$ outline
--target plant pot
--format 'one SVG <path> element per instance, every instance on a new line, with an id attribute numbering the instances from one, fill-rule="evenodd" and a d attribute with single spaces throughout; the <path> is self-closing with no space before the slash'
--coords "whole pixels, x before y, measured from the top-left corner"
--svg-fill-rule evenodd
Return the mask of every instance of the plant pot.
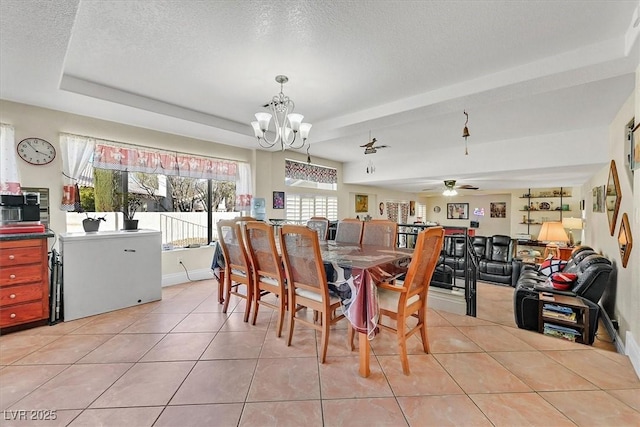
<path id="1" fill-rule="evenodd" d="M 101 221 L 90 218 L 87 218 L 83 220 L 82 224 L 85 232 L 97 232 Z"/>
<path id="2" fill-rule="evenodd" d="M 134 220 L 126 219 L 123 222 L 123 230 L 137 230 L 138 228 L 138 220 Z"/>

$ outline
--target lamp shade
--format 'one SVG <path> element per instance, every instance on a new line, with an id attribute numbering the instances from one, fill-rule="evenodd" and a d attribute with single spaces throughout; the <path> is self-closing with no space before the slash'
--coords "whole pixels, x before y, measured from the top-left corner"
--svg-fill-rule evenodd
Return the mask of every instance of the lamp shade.
<path id="1" fill-rule="evenodd" d="M 583 229 L 583 220 L 580 218 L 576 218 L 570 217 L 568 218 L 563 218 L 562 220 L 562 224 L 564 228 L 571 230 L 579 230 Z"/>
<path id="2" fill-rule="evenodd" d="M 569 242 L 569 238 L 567 234 L 564 229 L 562 222 L 544 222 L 538 235 L 538 241 L 549 242 Z"/>

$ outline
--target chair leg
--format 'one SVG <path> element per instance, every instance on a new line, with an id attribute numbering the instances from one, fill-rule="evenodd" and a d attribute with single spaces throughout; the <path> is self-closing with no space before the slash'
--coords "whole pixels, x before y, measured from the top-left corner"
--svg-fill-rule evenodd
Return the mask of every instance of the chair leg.
<path id="1" fill-rule="evenodd" d="M 224 297 L 223 313 L 227 313 L 227 311 L 230 299 L 231 293 L 231 285 L 232 285 L 230 277 L 227 275 L 225 275 L 225 280 L 223 281 L 224 285 L 225 299 Z"/>
<path id="2" fill-rule="evenodd" d="M 289 309 L 289 329 L 288 333 L 287 346 L 290 346 L 291 344 L 294 327 L 294 317 L 296 312 L 295 309 L 295 304 L 291 302 Z"/>
<path id="3" fill-rule="evenodd" d="M 321 317 L 322 321 L 322 336 L 321 341 L 322 339 L 321 352 L 321 363 L 325 363 L 327 350 L 328 346 L 329 336 L 329 329 L 330 323 L 327 318 L 328 314 L 329 313 L 323 312 Z"/>
<path id="4" fill-rule="evenodd" d="M 225 300 L 224 296 L 225 288 L 224 284 L 225 282 L 225 273 L 223 269 L 222 268 L 219 272 L 218 289 L 218 303 L 223 304 Z"/>
<path id="5" fill-rule="evenodd" d="M 430 349 L 427 331 L 426 316 L 426 310 L 422 309 L 424 310 L 420 310 L 418 318 L 419 318 L 419 326 L 421 329 L 420 334 L 421 332 L 421 337 L 423 345 L 423 349 L 426 353 L 430 353 Z"/>
<path id="6" fill-rule="evenodd" d="M 255 295 L 254 300 L 255 307 L 253 313 L 252 321 L 252 325 L 256 325 L 256 322 L 260 304 L 260 300 L 261 294 L 259 289 L 257 289 L 254 294 Z"/>
<path id="7" fill-rule="evenodd" d="M 276 332 L 277 330 L 277 338 L 281 337 L 282 327 L 283 327 L 284 317 L 286 309 L 286 304 L 285 299 L 283 295 L 282 295 L 277 299 L 279 299 L 278 310 L 279 310 L 278 314 L 277 325 Z"/>
<path id="8" fill-rule="evenodd" d="M 249 318 L 252 300 L 253 298 L 253 294 L 251 285 L 246 285 L 247 291 L 245 309 L 244 322 L 248 322 Z"/>
<path id="9" fill-rule="evenodd" d="M 407 352 L 406 337 L 405 332 L 406 324 L 405 326 L 406 319 L 401 316 L 397 320 L 397 333 L 398 345 L 402 366 L 403 372 L 406 376 L 410 374 Z"/>

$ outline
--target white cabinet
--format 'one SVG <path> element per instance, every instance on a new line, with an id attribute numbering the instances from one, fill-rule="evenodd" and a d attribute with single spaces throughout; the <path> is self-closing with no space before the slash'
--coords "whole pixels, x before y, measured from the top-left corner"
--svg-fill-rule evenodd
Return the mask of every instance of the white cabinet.
<path id="1" fill-rule="evenodd" d="M 67 321 L 128 307 L 161 299 L 161 232 L 150 230 L 137 230 L 133 231 L 110 231 L 90 233 L 64 233 L 60 235 L 60 245 L 63 267 L 63 286 L 64 320 Z"/>

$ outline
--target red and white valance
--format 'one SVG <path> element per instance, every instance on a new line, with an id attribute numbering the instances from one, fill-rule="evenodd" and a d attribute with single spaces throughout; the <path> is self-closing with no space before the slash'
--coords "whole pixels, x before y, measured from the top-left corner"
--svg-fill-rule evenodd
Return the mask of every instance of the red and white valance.
<path id="1" fill-rule="evenodd" d="M 319 166 L 287 159 L 285 162 L 285 178 L 298 179 L 320 183 L 333 184 L 337 184 L 337 170 L 334 168 Z"/>
<path id="2" fill-rule="evenodd" d="M 181 153 L 140 147 L 126 146 L 98 140 L 95 147 L 93 159 L 93 167 L 98 168 L 124 171 L 149 173 L 188 177 L 202 179 L 212 179 L 222 181 L 236 181 L 238 172 L 238 164 L 234 161 L 204 157 Z"/>

